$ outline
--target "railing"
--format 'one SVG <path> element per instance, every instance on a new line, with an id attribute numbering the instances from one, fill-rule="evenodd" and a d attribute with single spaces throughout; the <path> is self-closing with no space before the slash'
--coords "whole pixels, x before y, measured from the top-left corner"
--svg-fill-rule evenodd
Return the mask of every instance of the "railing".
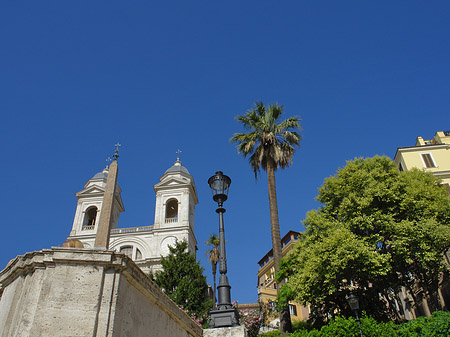
<path id="1" fill-rule="evenodd" d="M 82 230 L 81 228 L 82 231 L 89 230 L 93 230 L 95 227 L 95 225 L 90 225 L 92 226 L 82 226 Z"/>
<path id="2" fill-rule="evenodd" d="M 142 232 L 149 231 L 153 229 L 153 226 L 143 226 L 145 227 L 141 227 L 123 228 L 111 229 L 110 233 L 113 234 L 129 233 L 138 232 Z"/>
<path id="3" fill-rule="evenodd" d="M 178 222 L 178 218 L 166 218 L 165 221 L 165 223 L 174 223 Z"/>

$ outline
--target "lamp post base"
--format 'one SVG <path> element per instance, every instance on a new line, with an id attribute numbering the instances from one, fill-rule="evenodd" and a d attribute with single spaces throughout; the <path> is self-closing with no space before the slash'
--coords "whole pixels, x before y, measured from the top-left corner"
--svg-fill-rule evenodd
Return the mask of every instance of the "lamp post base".
<path id="1" fill-rule="evenodd" d="M 230 327 L 239 326 L 239 315 L 236 308 L 232 308 L 228 309 L 216 310 L 211 310 L 210 313 L 210 317 L 209 328 Z"/>

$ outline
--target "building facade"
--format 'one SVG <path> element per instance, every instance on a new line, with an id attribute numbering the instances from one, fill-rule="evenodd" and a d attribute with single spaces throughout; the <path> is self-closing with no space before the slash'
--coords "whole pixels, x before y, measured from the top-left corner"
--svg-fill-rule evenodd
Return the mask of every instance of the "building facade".
<path id="1" fill-rule="evenodd" d="M 277 297 L 277 287 L 275 277 L 275 271 L 273 257 L 273 251 L 272 249 L 258 262 L 259 268 L 257 275 L 258 302 L 270 305 L 276 301 Z M 289 311 L 291 316 L 291 320 L 294 321 L 307 320 L 309 316 L 309 308 L 301 305 L 295 302 L 289 302 Z M 281 240 L 283 257 L 291 250 L 301 233 L 290 230 Z"/>
<path id="2" fill-rule="evenodd" d="M 441 183 L 447 187 L 447 192 L 450 196 L 450 131 L 437 131 L 432 139 L 424 139 L 421 136 L 417 137 L 415 145 L 410 147 L 398 147 L 394 158 L 394 162 L 397 166 L 399 171 L 407 171 L 413 168 L 422 169 L 431 173 L 442 181 Z M 425 299 L 420 288 L 413 289 L 414 297 L 403 288 L 400 296 L 404 313 L 407 320 L 413 319 L 419 316 L 430 316 L 431 314 Z M 450 283 L 446 281 L 441 284 L 439 292 L 440 297 L 440 301 L 444 308 L 448 311 L 448 303 L 450 303 Z M 446 261 L 450 263 L 450 249 L 445 254 Z"/>
<path id="3" fill-rule="evenodd" d="M 396 152 L 394 160 L 400 171 L 406 171 L 414 168 L 423 169 L 430 172 L 434 175 L 442 180 L 442 183 L 446 185 L 449 193 L 450 193 L 450 131 L 438 131 L 432 139 L 423 139 L 421 136 L 417 137 L 415 145 L 410 147 L 399 147 Z"/>
<path id="4" fill-rule="evenodd" d="M 160 260 L 162 256 L 167 256 L 169 252 L 168 245 L 174 245 L 176 241 L 187 240 L 189 251 L 195 253 L 197 246 L 195 235 L 195 209 L 198 199 L 194 179 L 187 170 L 178 159 L 173 166 L 167 170 L 154 187 L 156 199 L 154 223 L 152 226 L 123 228 L 118 227 L 119 214 L 125 210 L 121 197 L 121 189 L 117 184 L 114 197 L 110 236 L 109 250 L 114 250 L 125 254 L 129 257 L 145 272 L 161 270 Z M 72 228 L 68 240 L 77 240 L 82 243 L 84 248 L 93 248 L 98 227 L 97 225 L 101 215 L 103 198 L 108 174 L 108 167 L 98 173 L 84 185 L 84 189 L 76 194 L 78 201 Z"/>

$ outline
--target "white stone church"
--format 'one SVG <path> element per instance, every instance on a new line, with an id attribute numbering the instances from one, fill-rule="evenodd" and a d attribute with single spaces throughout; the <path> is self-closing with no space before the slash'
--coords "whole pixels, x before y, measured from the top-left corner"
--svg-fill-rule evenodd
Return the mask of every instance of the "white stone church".
<path id="1" fill-rule="evenodd" d="M 193 178 L 177 157 L 178 160 L 167 170 L 154 187 L 156 194 L 155 216 L 153 226 L 125 228 L 118 228 L 119 214 L 125 210 L 121 197 L 121 188 L 117 185 L 115 192 L 109 249 L 126 254 L 145 272 L 154 271 L 161 269 L 160 262 L 161 256 L 167 256 L 169 252 L 168 246 L 173 245 L 176 241 L 187 240 L 189 251 L 196 253 L 197 243 L 194 232 L 195 216 L 195 207 L 198 202 L 196 187 Z M 102 205 L 108 173 L 108 167 L 101 172 L 97 173 L 84 185 L 84 189 L 76 194 L 78 201 L 73 224 L 68 240 L 79 240 L 85 248 L 93 248 L 98 227 L 97 225 L 102 211 Z"/>

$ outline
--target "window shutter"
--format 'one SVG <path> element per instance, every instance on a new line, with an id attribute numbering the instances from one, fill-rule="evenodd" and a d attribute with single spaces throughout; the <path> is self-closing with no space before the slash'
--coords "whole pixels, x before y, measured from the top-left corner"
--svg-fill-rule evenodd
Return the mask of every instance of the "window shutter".
<path id="1" fill-rule="evenodd" d="M 435 167 L 433 160 L 431 156 L 431 154 L 427 153 L 421 155 L 425 164 L 426 168 L 431 168 Z"/>

